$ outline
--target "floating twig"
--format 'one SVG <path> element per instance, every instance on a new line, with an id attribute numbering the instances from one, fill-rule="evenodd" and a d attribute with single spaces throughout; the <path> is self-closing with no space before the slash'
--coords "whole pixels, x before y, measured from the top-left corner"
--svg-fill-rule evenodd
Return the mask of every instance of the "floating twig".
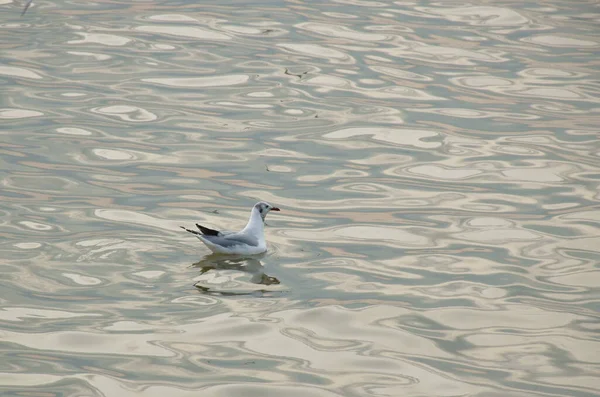
<path id="1" fill-rule="evenodd" d="M 309 72 L 307 71 L 303 72 L 299 74 L 291 73 L 288 68 L 285 68 L 284 74 L 298 77 L 300 79 L 305 75 Z"/>
<path id="2" fill-rule="evenodd" d="M 21 14 L 21 17 L 24 16 L 24 15 L 32 3 L 33 0 L 29 0 L 26 4 Z"/>

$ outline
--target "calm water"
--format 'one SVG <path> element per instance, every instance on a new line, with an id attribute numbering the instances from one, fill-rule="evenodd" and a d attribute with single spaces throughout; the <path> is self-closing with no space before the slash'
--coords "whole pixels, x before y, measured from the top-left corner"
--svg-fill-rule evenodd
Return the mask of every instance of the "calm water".
<path id="1" fill-rule="evenodd" d="M 347 0 L 255 2 L 127 1 L 75 2 L 39 0 L 20 18 L 24 2 L 0 1 L 0 151 L 0 286 L 0 395 L 5 396 L 292 396 L 296 397 L 369 396 L 592 396 L 600 394 L 600 139 L 600 9 L 596 1 L 546 1 L 408 2 Z M 245 224 L 250 206 L 261 198 L 283 209 L 267 218 L 270 253 L 257 258 L 214 258 L 196 239 L 178 228 L 196 223 L 236 230 Z"/>

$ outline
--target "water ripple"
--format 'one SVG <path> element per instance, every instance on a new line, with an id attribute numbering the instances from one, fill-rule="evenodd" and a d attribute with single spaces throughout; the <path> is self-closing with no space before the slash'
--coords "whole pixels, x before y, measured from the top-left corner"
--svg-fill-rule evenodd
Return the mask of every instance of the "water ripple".
<path id="1" fill-rule="evenodd" d="M 0 25 L 3 43 L 0 169 L 2 281 L 0 395 L 128 395 L 455 396 L 598 396 L 598 335 L 599 183 L 597 30 L 598 18 L 586 3 L 476 4 L 342 0 L 327 3 L 211 4 L 184 2 L 114 2 L 34 3 L 21 18 L 22 5 L 3 2 Z M 214 258 L 198 240 L 178 228 L 196 223 L 234 231 L 244 226 L 250 205 L 265 199 L 283 210 L 266 218 L 269 253 L 261 258 Z"/>

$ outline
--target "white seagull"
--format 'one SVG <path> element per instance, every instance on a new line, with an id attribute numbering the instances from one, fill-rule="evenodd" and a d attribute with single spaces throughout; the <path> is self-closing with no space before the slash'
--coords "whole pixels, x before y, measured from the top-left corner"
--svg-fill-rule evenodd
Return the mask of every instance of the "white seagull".
<path id="1" fill-rule="evenodd" d="M 243 255 L 250 255 L 259 254 L 265 252 L 267 248 L 264 232 L 264 219 L 269 211 L 280 211 L 280 209 L 262 201 L 255 204 L 252 209 L 247 225 L 240 232 L 232 232 L 220 231 L 208 228 L 198 224 L 196 225 L 200 231 L 191 230 L 181 226 L 184 230 L 193 234 L 207 246 L 213 253 Z"/>

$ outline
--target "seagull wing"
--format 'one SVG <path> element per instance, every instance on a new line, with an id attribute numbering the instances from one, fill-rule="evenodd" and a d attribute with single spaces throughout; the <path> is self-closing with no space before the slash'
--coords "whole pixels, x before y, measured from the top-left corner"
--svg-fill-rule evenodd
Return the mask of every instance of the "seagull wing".
<path id="1" fill-rule="evenodd" d="M 226 248 L 230 248 L 234 246 L 241 245 L 245 245 L 253 247 L 257 247 L 259 244 L 258 238 L 243 233 L 237 232 L 223 235 L 223 234 L 215 236 L 213 235 L 203 235 L 203 238 L 216 245 Z"/>

